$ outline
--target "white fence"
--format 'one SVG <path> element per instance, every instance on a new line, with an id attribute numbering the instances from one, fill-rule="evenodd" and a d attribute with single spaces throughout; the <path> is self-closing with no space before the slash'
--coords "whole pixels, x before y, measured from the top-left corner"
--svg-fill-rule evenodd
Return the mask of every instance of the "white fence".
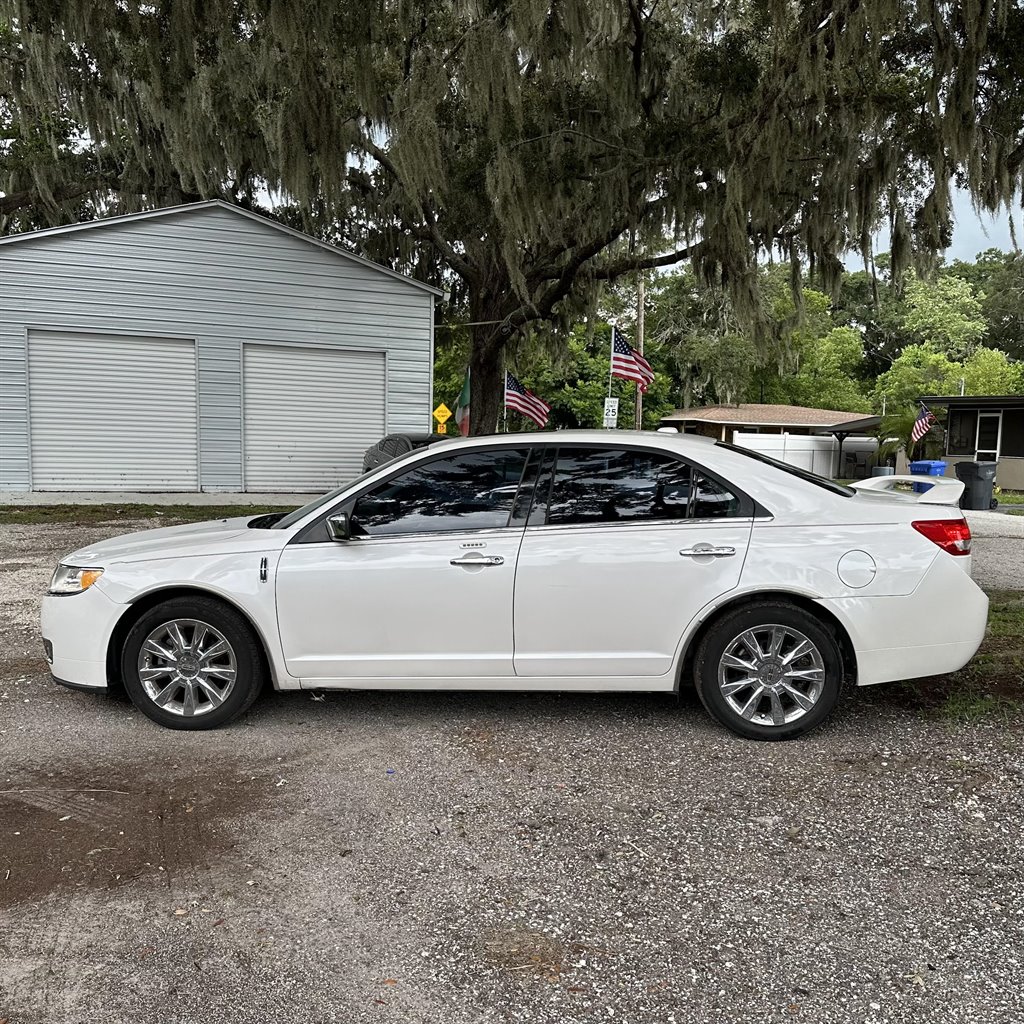
<path id="1" fill-rule="evenodd" d="M 733 436 L 733 443 L 740 447 L 746 448 L 825 477 L 842 477 L 853 475 L 852 468 L 853 463 L 847 459 L 848 455 L 855 456 L 858 463 L 864 465 L 877 452 L 878 443 L 875 438 L 855 436 L 847 438 L 843 445 L 843 458 L 845 466 L 837 466 L 839 443 L 833 436 L 752 433 L 736 431 Z"/>

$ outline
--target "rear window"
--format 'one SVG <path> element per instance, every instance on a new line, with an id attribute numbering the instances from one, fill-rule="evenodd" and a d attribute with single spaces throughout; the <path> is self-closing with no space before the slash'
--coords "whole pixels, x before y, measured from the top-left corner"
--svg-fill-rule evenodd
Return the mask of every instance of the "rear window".
<path id="1" fill-rule="evenodd" d="M 857 492 L 853 489 L 837 483 L 832 480 L 795 466 L 780 461 L 760 453 L 724 442 L 716 442 L 717 446 L 739 453 L 761 463 L 774 467 L 788 474 L 836 494 L 847 497 L 853 497 Z"/>

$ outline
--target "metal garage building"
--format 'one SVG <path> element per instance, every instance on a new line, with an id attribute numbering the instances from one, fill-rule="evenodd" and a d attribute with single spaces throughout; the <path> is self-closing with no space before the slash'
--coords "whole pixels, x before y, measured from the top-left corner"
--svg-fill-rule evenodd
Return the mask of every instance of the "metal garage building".
<path id="1" fill-rule="evenodd" d="M 364 449 L 389 431 L 430 429 L 434 303 L 442 292 L 225 202 L 212 201 L 0 238 L 0 490 L 235 491 L 320 491 L 357 474 Z"/>

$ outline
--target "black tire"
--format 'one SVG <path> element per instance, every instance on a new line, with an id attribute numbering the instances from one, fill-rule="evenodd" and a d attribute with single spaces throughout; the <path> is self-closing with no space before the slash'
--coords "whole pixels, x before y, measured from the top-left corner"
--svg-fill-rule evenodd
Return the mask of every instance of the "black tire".
<path id="1" fill-rule="evenodd" d="M 750 604 L 724 615 L 712 625 L 701 641 L 694 662 L 695 684 L 701 701 L 714 719 L 736 734 L 748 738 L 772 741 L 792 739 L 806 734 L 821 724 L 833 710 L 841 695 L 845 674 L 841 650 L 834 632 L 820 620 L 800 607 L 780 600 L 766 600 Z M 821 688 L 812 706 L 806 710 L 787 692 L 778 694 L 784 709 L 800 716 L 783 724 L 764 724 L 746 719 L 732 706 L 720 687 L 719 672 L 725 652 L 749 630 L 758 631 L 774 625 L 779 625 L 800 634 L 813 644 L 823 669 Z M 735 692 L 737 703 L 753 699 L 760 718 L 770 716 L 774 701 L 770 690 L 757 691 L 759 684 Z M 810 653 L 804 659 L 797 659 L 792 666 L 806 665 L 815 670 L 817 663 Z M 734 668 L 737 676 L 742 677 L 746 672 Z M 765 670 L 770 673 L 774 665 L 768 665 Z M 791 638 L 790 652 L 796 647 Z"/>
<path id="2" fill-rule="evenodd" d="M 198 596 L 183 596 L 169 599 L 143 613 L 128 634 L 121 655 L 122 678 L 129 696 L 137 708 L 153 721 L 167 728 L 192 731 L 212 729 L 227 724 L 247 711 L 261 691 L 266 678 L 262 648 L 250 625 L 239 612 L 214 598 Z M 232 686 L 220 704 L 205 711 L 188 716 L 160 707 L 147 692 L 139 673 L 139 657 L 146 638 L 163 625 L 177 620 L 195 620 L 216 630 L 229 645 L 235 673 Z"/>

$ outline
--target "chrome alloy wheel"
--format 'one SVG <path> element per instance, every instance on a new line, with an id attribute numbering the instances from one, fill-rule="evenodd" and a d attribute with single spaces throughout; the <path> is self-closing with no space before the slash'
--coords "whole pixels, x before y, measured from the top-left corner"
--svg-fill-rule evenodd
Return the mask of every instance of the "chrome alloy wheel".
<path id="1" fill-rule="evenodd" d="M 796 721 L 813 709 L 824 689 L 825 669 L 821 651 L 808 637 L 791 627 L 778 624 L 766 624 L 747 629 L 728 644 L 719 662 L 718 683 L 721 693 L 729 707 L 743 719 L 762 726 L 782 726 Z"/>
<path id="2" fill-rule="evenodd" d="M 218 708 L 233 690 L 236 678 L 236 663 L 233 649 L 224 636 L 210 624 L 195 619 L 177 619 L 162 624 L 153 629 L 143 641 L 138 659 L 138 676 L 145 693 L 159 707 L 173 714 L 190 717 L 206 714 Z"/>

